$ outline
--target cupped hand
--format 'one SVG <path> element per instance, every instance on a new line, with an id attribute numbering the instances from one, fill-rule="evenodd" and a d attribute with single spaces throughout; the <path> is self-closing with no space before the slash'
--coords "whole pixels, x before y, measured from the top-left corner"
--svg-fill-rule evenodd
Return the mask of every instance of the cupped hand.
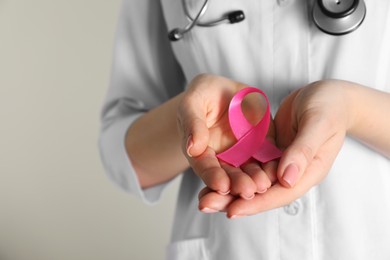
<path id="1" fill-rule="evenodd" d="M 277 167 L 278 182 L 268 189 L 265 193 L 257 194 L 250 201 L 231 196 L 221 199 L 222 195 L 204 191 L 200 194 L 199 201 L 200 207 L 205 204 L 210 205 L 214 201 L 214 209 L 227 212 L 227 217 L 236 217 L 256 214 L 268 210 L 280 207 L 288 204 L 300 197 L 311 188 L 319 183 L 325 178 L 342 146 L 346 134 L 353 120 L 353 112 L 349 104 L 347 86 L 353 83 L 333 80 L 315 82 L 290 94 L 282 103 L 275 117 L 276 137 L 278 146 L 285 149 Z"/>
<path id="2" fill-rule="evenodd" d="M 246 200 L 252 199 L 256 194 L 266 191 L 276 179 L 276 168 L 271 172 L 266 173 L 263 169 L 263 165 L 254 160 L 250 160 L 240 168 L 236 168 L 219 161 L 215 154 L 225 150 L 236 142 L 236 140 L 230 128 L 228 117 L 228 111 L 230 100 L 239 90 L 248 86 L 244 84 L 222 77 L 207 74 L 203 74 L 194 78 L 190 83 L 188 88 L 184 94 L 178 109 L 177 115 L 179 131 L 182 135 L 182 149 L 195 173 L 203 180 L 207 187 L 207 191 L 212 191 L 223 196 L 229 194 L 228 197 L 240 197 Z M 254 122 L 259 119 L 264 111 L 264 107 L 257 97 L 248 95 L 249 97 L 245 99 L 242 105 L 243 112 L 250 122 Z M 212 204 L 204 203 L 201 209 L 205 211 L 212 211 Z M 212 201 L 218 203 L 226 200 L 227 197 L 220 197 L 220 201 Z"/>

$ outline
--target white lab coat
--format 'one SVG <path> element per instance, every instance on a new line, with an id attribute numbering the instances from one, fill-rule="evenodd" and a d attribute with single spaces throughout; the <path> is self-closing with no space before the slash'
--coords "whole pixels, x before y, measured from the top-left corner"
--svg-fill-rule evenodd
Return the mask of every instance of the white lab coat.
<path id="1" fill-rule="evenodd" d="M 261 88 L 270 98 L 273 114 L 283 98 L 295 89 L 317 80 L 330 78 L 348 80 L 390 93 L 390 0 L 366 0 L 367 14 L 363 25 L 351 34 L 338 37 L 326 35 L 315 27 L 311 19 L 310 12 L 313 1 L 299 0 L 212 0 L 203 20 L 216 18 L 228 11 L 239 9 L 245 11 L 246 21 L 233 25 L 225 24 L 208 28 L 196 27 L 177 42 L 168 42 L 167 37 L 168 30 L 186 25 L 188 21 L 184 15 L 180 0 L 124 0 L 118 26 L 114 54 L 111 83 L 103 108 L 100 147 L 103 162 L 109 176 L 123 189 L 139 197 L 147 203 L 156 203 L 166 184 L 142 191 L 124 149 L 124 137 L 127 129 L 135 119 L 149 109 L 157 106 L 185 88 L 187 82 L 200 73 L 207 72 L 225 76 Z M 229 221 L 224 214 L 203 214 L 197 210 L 197 194 L 204 185 L 190 170 L 183 174 L 172 235 L 172 241 L 167 250 L 167 259 L 251 260 L 256 259 L 316 259 L 320 260 L 339 259 L 390 259 L 390 160 L 348 137 L 329 174 L 323 182 L 289 205 L 260 214 Z M 187 0 L 190 11 L 195 15 L 201 1 L 197 0 Z"/>

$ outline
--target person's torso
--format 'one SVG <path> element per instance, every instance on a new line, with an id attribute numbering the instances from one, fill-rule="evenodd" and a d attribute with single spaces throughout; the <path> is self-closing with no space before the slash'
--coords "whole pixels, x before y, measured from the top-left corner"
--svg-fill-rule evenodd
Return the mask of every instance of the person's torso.
<path id="1" fill-rule="evenodd" d="M 306 195 L 289 205 L 261 214 L 236 220 L 228 220 L 224 214 L 205 215 L 197 210 L 197 193 L 204 185 L 191 173 L 184 174 L 178 205 L 168 259 L 301 259 L 390 259 L 390 248 L 386 245 L 390 239 L 390 161 L 348 137 L 330 173 L 320 185 L 311 189 Z M 209 7 L 201 20 L 205 21 L 214 19 L 231 10 L 243 10 L 247 18 L 240 23 L 219 25 L 212 27 L 195 27 L 180 40 L 172 43 L 173 50 L 188 81 L 200 73 L 211 73 L 225 76 L 262 89 L 269 97 L 274 113 L 283 98 L 293 90 L 320 79 L 341 79 L 351 81 L 390 93 L 390 2 L 386 0 L 366 0 L 367 14 L 363 23 L 356 31 L 344 36 L 330 36 L 319 30 L 312 21 L 311 12 L 313 1 L 299 0 L 211 0 Z M 180 0 L 161 0 L 168 30 L 185 26 L 188 22 Z M 203 2 L 198 0 L 186 0 L 190 13 L 195 16 Z"/>

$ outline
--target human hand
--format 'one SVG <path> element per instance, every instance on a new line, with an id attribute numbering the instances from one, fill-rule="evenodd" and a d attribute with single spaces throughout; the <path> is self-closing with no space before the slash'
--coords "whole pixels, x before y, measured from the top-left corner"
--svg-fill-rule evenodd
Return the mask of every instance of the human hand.
<path id="1" fill-rule="evenodd" d="M 194 171 L 203 181 L 209 189 L 223 195 L 229 194 L 247 199 L 253 198 L 255 193 L 264 192 L 276 178 L 276 168 L 268 175 L 257 161 L 251 160 L 246 163 L 240 168 L 232 167 L 224 163 L 220 163 L 215 154 L 224 150 L 234 144 L 236 140 L 230 128 L 228 117 L 228 108 L 231 99 L 239 90 L 249 86 L 225 78 L 212 75 L 201 75 L 192 80 L 187 91 L 184 94 L 178 109 L 178 120 L 179 132 L 182 134 L 183 142 L 182 148 L 190 164 Z M 265 109 L 259 99 L 259 95 L 248 95 L 242 104 L 242 109 L 247 119 L 252 123 L 260 119 Z M 202 209 L 206 211 L 211 208 L 206 204 Z M 273 128 L 271 126 L 268 138 L 271 138 Z"/>
<path id="2" fill-rule="evenodd" d="M 258 194 L 251 200 L 236 199 L 231 196 L 226 196 L 222 199 L 222 195 L 206 190 L 201 193 L 199 199 L 199 205 L 215 203 L 216 209 L 226 211 L 228 217 L 235 217 L 255 214 L 288 204 L 300 197 L 312 187 L 319 183 L 326 175 L 330 169 L 343 143 L 346 133 L 350 127 L 354 114 L 351 108 L 346 87 L 349 83 L 342 81 L 320 81 L 309 85 L 290 94 L 281 105 L 275 117 L 275 122 L 277 137 L 277 144 L 285 149 L 277 168 L 278 183 L 269 188 L 266 193 Z"/>

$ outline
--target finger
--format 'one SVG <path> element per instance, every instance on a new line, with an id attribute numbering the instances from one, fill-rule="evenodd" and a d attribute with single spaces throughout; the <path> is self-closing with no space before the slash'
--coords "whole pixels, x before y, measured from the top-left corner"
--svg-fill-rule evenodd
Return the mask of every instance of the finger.
<path id="1" fill-rule="evenodd" d="M 256 194 L 254 198 L 250 201 L 242 199 L 238 199 L 233 202 L 228 206 L 227 213 L 227 218 L 235 218 L 252 215 L 267 211 L 272 209 L 281 207 L 288 204 L 300 195 L 295 188 L 291 189 L 284 187 L 278 183 L 268 189 L 267 192 L 260 194 Z"/>
<path id="2" fill-rule="evenodd" d="M 278 180 L 277 175 L 277 168 L 279 160 L 278 159 L 274 159 L 274 160 L 264 163 L 261 164 L 261 167 L 267 176 L 271 183 L 271 185 L 275 183 Z M 273 120 L 271 120 L 271 121 L 267 135 L 267 140 L 276 146 L 276 131 L 275 124 Z"/>
<path id="3" fill-rule="evenodd" d="M 329 169 L 326 165 L 332 164 L 328 161 L 319 159 L 315 159 L 309 168 L 307 173 L 303 175 L 303 176 L 299 183 L 293 188 L 287 188 L 278 183 L 269 188 L 266 193 L 258 194 L 251 200 L 238 199 L 234 201 L 228 206 L 227 215 L 230 218 L 236 218 L 238 217 L 252 215 L 287 205 L 299 198 L 312 187 L 320 182 L 326 175 Z"/>
<path id="4" fill-rule="evenodd" d="M 246 163 L 241 167 L 244 172 L 249 176 L 251 177 L 257 188 L 256 192 L 259 193 L 263 193 L 271 186 L 272 182 L 267 174 L 260 165 L 258 161 L 253 160 L 247 163 Z M 275 177 L 276 179 L 276 175 L 275 173 Z"/>
<path id="5" fill-rule="evenodd" d="M 206 188 L 202 189 L 200 193 L 199 194 L 199 210 L 205 213 L 212 213 L 226 211 L 227 208 L 230 203 L 236 199 L 235 197 L 229 194 L 225 195 L 222 195 L 206 187 Z"/>
<path id="6" fill-rule="evenodd" d="M 205 151 L 200 155 L 196 157 L 189 158 L 190 165 L 194 171 L 202 180 L 209 188 L 222 194 L 227 194 L 230 190 L 230 179 L 224 169 L 222 169 L 214 150 L 209 147 L 207 147 Z"/>
<path id="7" fill-rule="evenodd" d="M 319 114 L 310 114 L 308 113 L 300 122 L 295 138 L 284 152 L 280 160 L 277 172 L 279 182 L 286 187 L 294 187 L 301 178 L 306 169 L 310 164 L 317 154 L 319 149 L 330 139 L 335 135 L 335 131 L 332 130 L 332 126 L 326 118 Z M 286 144 L 279 144 L 282 146 Z"/>
<path id="8" fill-rule="evenodd" d="M 184 153 L 189 157 L 199 156 L 200 154 L 204 152 L 209 142 L 209 130 L 207 126 L 206 117 L 207 112 L 203 104 L 203 100 L 192 93 L 187 95 L 183 96 L 178 108 L 177 115 L 178 128 L 182 134 L 183 141 L 182 142 L 182 148 Z"/>
<path id="9" fill-rule="evenodd" d="M 221 166 L 226 172 L 230 179 L 230 192 L 232 195 L 236 195 L 240 196 L 245 199 L 252 199 L 257 190 L 256 184 L 254 182 L 251 178 L 250 176 L 243 172 L 241 168 L 237 167 L 234 167 L 226 163 L 222 162 L 221 161 Z"/>
<path id="10" fill-rule="evenodd" d="M 203 196 L 212 191 L 214 191 L 209 188 L 208 186 L 207 188 L 207 186 L 203 188 L 198 194 L 198 200 L 200 200 Z"/>
<path id="11" fill-rule="evenodd" d="M 278 180 L 277 175 L 277 170 L 279 162 L 279 160 L 273 160 L 266 163 L 261 164 L 261 166 L 263 170 L 267 176 L 271 183 L 271 185 L 275 184 Z"/>

